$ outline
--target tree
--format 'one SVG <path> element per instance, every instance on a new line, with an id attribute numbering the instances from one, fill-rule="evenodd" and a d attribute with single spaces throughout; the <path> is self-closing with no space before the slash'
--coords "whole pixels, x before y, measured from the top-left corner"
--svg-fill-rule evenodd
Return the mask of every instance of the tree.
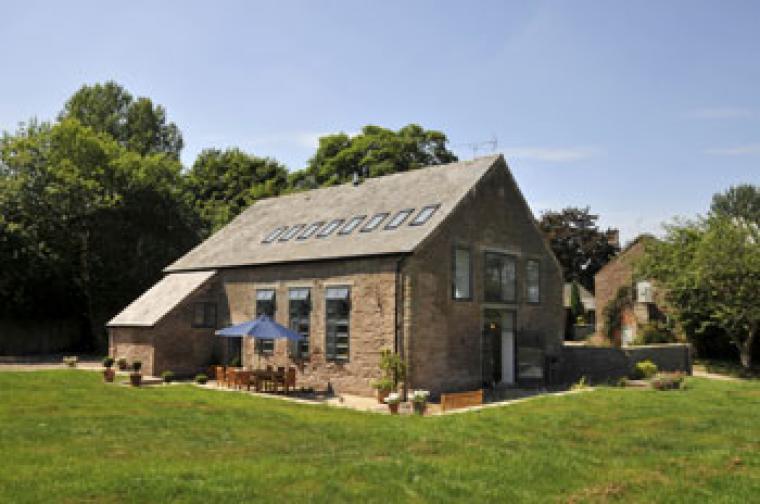
<path id="1" fill-rule="evenodd" d="M 725 331 L 738 350 L 742 365 L 746 368 L 751 368 L 753 348 L 760 325 L 760 305 L 757 301 L 757 296 L 760 291 L 760 227 L 756 223 L 721 215 L 715 215 L 702 220 L 671 225 L 667 229 L 667 235 L 665 239 L 649 248 L 640 268 L 642 273 L 655 280 L 665 289 L 667 303 L 674 308 L 674 313 L 684 329 L 700 332 L 713 325 Z"/>
<path id="2" fill-rule="evenodd" d="M 130 93 L 117 83 L 110 81 L 104 84 L 86 85 L 81 88 L 68 100 L 59 116 L 59 120 L 70 118 L 77 119 L 82 125 L 87 126 L 98 132 L 108 134 L 125 148 L 143 155 L 162 153 L 168 154 L 177 160 L 183 145 L 182 135 L 175 123 L 167 123 L 166 112 L 162 106 L 153 104 L 149 98 L 141 97 L 134 99 Z"/>
<path id="3" fill-rule="evenodd" d="M 729 188 L 726 192 L 715 194 L 712 200 L 710 214 L 716 216 L 723 216 L 746 219 L 748 221 L 760 225 L 760 186 L 745 184 L 742 184 Z"/>
<path id="4" fill-rule="evenodd" d="M 185 177 L 185 184 L 191 201 L 204 224 L 203 234 L 207 235 L 221 228 L 255 201 L 262 198 L 278 195 L 287 187 L 288 173 L 285 167 L 273 159 L 253 156 L 236 148 L 223 151 L 215 149 L 209 149 L 202 151 Z"/>
<path id="5" fill-rule="evenodd" d="M 584 306 L 582 302 L 580 294 L 580 290 L 577 282 L 571 282 L 570 299 L 570 312 L 572 319 L 572 323 L 574 324 L 578 323 L 579 317 L 585 316 L 585 311 Z"/>
<path id="6" fill-rule="evenodd" d="M 359 134 L 352 137 L 343 133 L 320 137 L 318 150 L 309 161 L 307 168 L 292 175 L 290 181 L 294 189 L 319 187 L 340 184 L 351 180 L 354 173 L 366 170 L 366 175 L 372 177 L 410 170 L 430 165 L 442 164 L 456 161 L 458 157 L 446 148 L 447 138 L 442 132 L 424 129 L 416 124 L 410 124 L 397 131 L 371 125 L 365 126 Z"/>
<path id="7" fill-rule="evenodd" d="M 163 153 L 144 156 L 126 149 L 105 133 L 97 132 L 69 117 L 54 125 L 32 125 L 21 128 L 16 135 L 6 135 L 0 144 L 0 158 L 4 167 L 0 195 L 0 205 L 3 217 L 0 234 L 12 247 L 0 247 L 2 271 L 23 271 L 15 276 L 0 275 L 0 304 L 6 310 L 44 316 L 77 313 L 89 325 L 94 349 L 103 345 L 103 326 L 107 319 L 160 277 L 160 268 L 194 245 L 198 239 L 192 213 L 184 205 L 180 187 L 181 165 L 171 155 Z M 31 286 L 19 296 L 14 290 L 19 286 Z"/>
<path id="8" fill-rule="evenodd" d="M 538 224 L 548 241 L 563 269 L 563 274 L 566 281 L 577 281 L 587 289 L 593 291 L 594 287 L 594 275 L 613 257 L 618 253 L 620 249 L 617 243 L 617 230 L 611 229 L 601 232 L 596 224 L 599 215 L 591 214 L 589 208 L 568 207 L 560 211 L 549 211 L 543 212 Z"/>

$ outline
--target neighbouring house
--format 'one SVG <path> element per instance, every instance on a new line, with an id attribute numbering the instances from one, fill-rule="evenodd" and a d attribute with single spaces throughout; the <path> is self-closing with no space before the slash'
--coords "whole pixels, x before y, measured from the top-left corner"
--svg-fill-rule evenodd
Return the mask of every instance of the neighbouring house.
<path id="1" fill-rule="evenodd" d="M 600 311 L 597 317 L 596 330 L 597 334 L 605 334 L 603 311 L 608 304 L 614 300 L 621 287 L 626 287 L 630 289 L 630 304 L 622 310 L 620 334 L 616 338 L 616 344 L 624 346 L 633 344 L 640 329 L 646 324 L 666 320 L 663 302 L 652 281 L 634 278 L 634 270 L 636 262 L 644 256 L 647 245 L 656 239 L 649 235 L 641 235 L 633 241 L 595 275 L 595 289 L 596 303 Z"/>
<path id="2" fill-rule="evenodd" d="M 580 299 L 584 312 L 585 323 L 579 324 L 577 320 L 573 320 L 571 313 L 571 304 L 572 282 L 565 282 L 563 288 L 563 304 L 565 311 L 565 317 L 566 323 L 573 329 L 566 331 L 566 337 L 573 335 L 571 339 L 580 340 L 594 333 L 594 327 L 596 319 L 596 303 L 595 296 L 577 282 L 576 284 L 579 291 Z"/>
<path id="3" fill-rule="evenodd" d="M 165 269 L 165 277 L 108 323 L 110 355 L 142 360 L 146 373 L 193 373 L 213 363 L 237 360 L 250 367 L 296 365 L 298 385 L 364 395 L 372 394 L 371 381 L 380 377 L 378 362 L 382 349 L 394 349 L 408 365 L 407 387 L 431 390 L 432 394 L 511 384 L 543 384 L 552 379 L 561 350 L 564 320 L 561 272 L 502 156 L 489 156 L 469 161 L 431 167 L 258 201 L 221 230 Z M 248 320 L 264 313 L 306 337 L 296 344 L 280 341 L 256 343 L 252 338 L 223 338 L 213 335 L 216 329 Z"/>

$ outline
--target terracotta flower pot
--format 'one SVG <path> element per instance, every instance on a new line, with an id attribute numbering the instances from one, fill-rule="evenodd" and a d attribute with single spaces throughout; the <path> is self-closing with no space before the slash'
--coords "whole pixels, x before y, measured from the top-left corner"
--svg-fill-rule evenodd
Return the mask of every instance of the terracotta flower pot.
<path id="1" fill-rule="evenodd" d="M 390 412 L 393 415 L 398 415 L 399 411 L 399 403 L 390 403 L 388 404 Z"/>
<path id="2" fill-rule="evenodd" d="M 379 404 L 380 404 L 384 403 L 385 399 L 392 392 L 389 390 L 384 390 L 378 389 L 377 392 L 377 399 Z"/>
<path id="3" fill-rule="evenodd" d="M 116 373 L 112 368 L 107 368 L 102 371 L 104 372 L 103 373 L 104 381 L 110 383 L 114 382 L 114 378 Z"/>
<path id="4" fill-rule="evenodd" d="M 130 382 L 132 386 L 139 387 L 141 384 L 142 375 L 139 373 L 131 373 L 130 376 Z"/>

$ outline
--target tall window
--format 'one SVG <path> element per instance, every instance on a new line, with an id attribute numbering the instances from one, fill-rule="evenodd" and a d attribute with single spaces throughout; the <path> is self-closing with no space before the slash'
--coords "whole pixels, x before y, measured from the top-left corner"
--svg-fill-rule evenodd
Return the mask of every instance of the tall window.
<path id="1" fill-rule="evenodd" d="M 485 259 L 484 284 L 485 296 L 485 300 L 492 302 L 507 302 L 511 303 L 516 302 L 516 261 L 514 257 L 499 253 L 489 252 L 485 252 Z"/>
<path id="2" fill-rule="evenodd" d="M 540 303 L 540 263 L 536 260 L 528 260 L 526 263 L 526 273 L 525 277 L 526 287 L 526 295 L 528 303 Z"/>
<path id="3" fill-rule="evenodd" d="M 349 356 L 350 289 L 347 287 L 331 287 L 326 289 L 326 346 L 325 353 L 328 360 L 340 362 L 348 362 Z"/>
<path id="4" fill-rule="evenodd" d="M 471 268 L 471 259 L 470 248 L 458 245 L 454 247 L 453 254 L 452 297 L 456 300 L 472 300 Z"/>
<path id="5" fill-rule="evenodd" d="M 200 302 L 194 304 L 194 310 L 192 326 L 198 328 L 215 328 L 217 324 L 217 307 L 215 303 L 205 302 Z"/>
<path id="6" fill-rule="evenodd" d="M 276 294 L 274 289 L 260 289 L 256 291 L 256 317 L 264 315 L 274 319 L 276 310 Z M 255 344 L 258 351 L 263 354 L 274 354 L 274 339 L 256 339 Z"/>
<path id="7" fill-rule="evenodd" d="M 289 290 L 289 319 L 290 329 L 302 335 L 304 339 L 298 341 L 294 346 L 293 353 L 295 357 L 300 358 L 308 357 L 309 353 L 310 317 L 311 308 L 310 293 L 310 289 L 306 288 L 293 288 Z"/>

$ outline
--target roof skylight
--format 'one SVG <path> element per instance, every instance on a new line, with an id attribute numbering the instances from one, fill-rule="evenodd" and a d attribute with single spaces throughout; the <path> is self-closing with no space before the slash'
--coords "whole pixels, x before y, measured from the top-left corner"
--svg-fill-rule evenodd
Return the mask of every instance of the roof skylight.
<path id="1" fill-rule="evenodd" d="M 385 227 L 386 230 L 391 230 L 396 229 L 410 216 L 414 209 L 406 209 L 398 212 L 388 223 Z"/>
<path id="2" fill-rule="evenodd" d="M 324 223 L 324 221 L 319 221 L 308 225 L 298 237 L 297 240 L 304 240 L 310 238 Z"/>
<path id="3" fill-rule="evenodd" d="M 287 228 L 286 226 L 282 226 L 275 229 L 268 235 L 265 238 L 265 239 L 261 242 L 266 244 L 271 243 L 277 239 Z"/>
<path id="4" fill-rule="evenodd" d="M 335 219 L 331 221 L 317 233 L 317 238 L 323 238 L 328 236 L 334 232 L 344 221 L 344 219 Z"/>
<path id="5" fill-rule="evenodd" d="M 377 228 L 381 224 L 384 219 L 388 217 L 389 213 L 387 212 L 382 212 L 374 215 L 369 219 L 365 225 L 361 230 L 361 232 L 370 232 Z"/>
<path id="6" fill-rule="evenodd" d="M 409 226 L 416 226 L 425 224 L 432 216 L 435 212 L 440 206 L 440 204 L 432 204 L 426 206 L 422 208 L 415 218 L 410 222 Z"/>
<path id="7" fill-rule="evenodd" d="M 303 224 L 299 224 L 292 227 L 280 237 L 279 241 L 287 241 L 294 237 L 304 226 Z"/>
<path id="8" fill-rule="evenodd" d="M 366 218 L 366 215 L 356 216 L 351 218 L 343 227 L 339 232 L 340 235 L 345 235 L 349 234 L 354 231 L 359 224 Z"/>

